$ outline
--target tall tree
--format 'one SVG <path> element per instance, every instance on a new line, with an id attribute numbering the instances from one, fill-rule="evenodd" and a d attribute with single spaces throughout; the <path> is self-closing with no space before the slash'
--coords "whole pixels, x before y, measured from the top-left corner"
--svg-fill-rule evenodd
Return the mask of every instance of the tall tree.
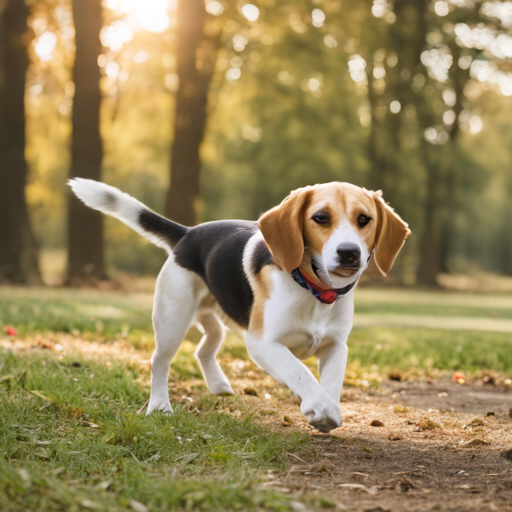
<path id="1" fill-rule="evenodd" d="M 23 283 L 29 282 L 40 283 L 36 246 L 30 224 L 25 195 L 25 190 L 28 168 L 25 156 L 25 109 L 24 102 L 26 75 L 29 63 L 27 45 L 30 40 L 27 23 L 29 9 L 24 0 L 3 0 L 0 4 L 0 170 L 0 281 Z"/>
<path id="2" fill-rule="evenodd" d="M 72 117 L 72 156 L 70 176 L 101 180 L 102 142 L 100 132 L 100 107 L 101 103 L 100 80 L 100 70 L 98 64 L 98 58 L 101 53 L 101 45 L 99 37 L 102 26 L 102 11 L 101 0 L 73 0 L 73 15 L 75 27 L 76 53 L 73 74 L 75 89 Z M 73 194 L 69 194 L 68 235 L 68 261 L 67 278 L 69 284 L 78 284 L 106 278 L 103 255 L 103 226 L 101 213 L 85 207 Z"/>
<path id="3" fill-rule="evenodd" d="M 179 84 L 176 96 L 176 109 L 174 125 L 174 138 L 171 157 L 171 182 L 166 203 L 166 216 L 185 225 L 195 225 L 199 220 L 199 177 L 201 164 L 199 151 L 204 135 L 207 116 L 207 101 L 209 85 L 214 71 L 218 47 L 219 35 L 205 35 L 205 25 L 207 17 L 203 0 L 180 0 L 178 6 L 177 47 L 177 72 Z"/>

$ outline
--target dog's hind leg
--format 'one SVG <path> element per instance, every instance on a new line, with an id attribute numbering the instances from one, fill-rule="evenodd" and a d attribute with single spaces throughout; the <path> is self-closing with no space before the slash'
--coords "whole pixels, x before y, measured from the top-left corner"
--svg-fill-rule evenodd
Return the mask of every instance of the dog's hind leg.
<path id="1" fill-rule="evenodd" d="M 195 355 L 207 385 L 210 391 L 215 394 L 235 394 L 226 376 L 222 370 L 216 358 L 225 336 L 225 327 L 213 311 L 208 311 L 199 313 L 197 320 L 202 325 L 205 334 L 197 348 Z"/>
<path id="2" fill-rule="evenodd" d="M 169 400 L 168 377 L 170 364 L 187 332 L 194 322 L 198 303 L 200 298 L 195 276 L 190 272 L 177 265 L 171 255 L 164 266 L 157 280 L 153 313 L 153 322 L 156 346 L 152 359 L 151 394 L 147 410 L 147 414 L 157 410 L 172 412 L 172 408 Z"/>

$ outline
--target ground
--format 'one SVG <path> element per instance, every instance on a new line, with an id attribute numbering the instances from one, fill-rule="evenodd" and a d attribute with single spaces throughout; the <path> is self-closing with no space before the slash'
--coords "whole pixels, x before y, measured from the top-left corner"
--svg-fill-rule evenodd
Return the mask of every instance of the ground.
<path id="1" fill-rule="evenodd" d="M 358 290 L 356 325 L 350 340 L 350 361 L 341 401 L 343 426 L 327 435 L 314 431 L 300 415 L 298 400 L 249 361 L 242 343 L 235 336 L 228 336 L 220 360 L 236 391 L 235 397 L 212 397 L 206 389 L 192 356 L 198 334 L 192 330 L 171 367 L 170 390 L 175 416 L 137 414 L 148 397 L 152 343 L 149 319 L 151 299 L 148 295 L 98 291 L 32 290 L 1 288 L 0 293 L 0 447 L 0 509 L 9 511 L 34 510 L 275 510 L 434 511 L 485 510 L 512 511 L 512 373 L 512 336 L 506 322 L 512 319 L 510 296 L 376 290 Z"/>

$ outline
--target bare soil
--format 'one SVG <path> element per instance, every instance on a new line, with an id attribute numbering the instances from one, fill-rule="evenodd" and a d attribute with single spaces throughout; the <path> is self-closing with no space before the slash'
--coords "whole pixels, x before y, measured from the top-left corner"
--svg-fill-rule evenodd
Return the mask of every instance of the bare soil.
<path id="1" fill-rule="evenodd" d="M 297 429 L 311 436 L 314 453 L 290 454 L 291 468 L 285 472 L 268 474 L 264 486 L 296 495 L 323 495 L 340 510 L 373 512 L 386 511 L 512 511 L 512 390 L 509 386 L 485 384 L 480 379 L 470 384 L 453 383 L 449 378 L 430 381 L 384 382 L 378 389 L 344 388 L 341 399 L 343 425 L 329 434 L 321 434 L 310 427 L 300 413 L 298 399 L 248 362 L 232 361 L 230 365 L 224 365 L 237 393 L 245 395 L 245 400 L 260 411 L 260 420 L 276 428 Z"/>
<path id="2" fill-rule="evenodd" d="M 288 472 L 269 479 L 268 485 L 286 490 L 295 494 L 323 494 L 329 496 L 339 509 L 368 511 L 512 511 L 512 452 L 505 456 L 512 447 L 512 420 L 509 416 L 512 405 L 512 392 L 492 386 L 452 384 L 448 381 L 429 383 L 423 382 L 387 383 L 377 392 L 354 388 L 345 389 L 342 395 L 343 426 L 328 435 L 317 434 L 301 418 L 296 404 L 284 404 L 287 415 L 294 421 L 295 427 L 309 431 L 316 451 L 313 456 L 296 459 Z"/>

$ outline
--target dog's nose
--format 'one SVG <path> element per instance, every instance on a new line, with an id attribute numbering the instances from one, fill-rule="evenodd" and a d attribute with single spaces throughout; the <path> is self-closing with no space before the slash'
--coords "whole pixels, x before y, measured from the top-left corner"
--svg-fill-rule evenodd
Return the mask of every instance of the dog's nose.
<path id="1" fill-rule="evenodd" d="M 354 244 L 345 244 L 338 247 L 337 251 L 339 258 L 340 265 L 353 266 L 359 265 L 360 261 L 361 252 L 358 246 Z"/>

